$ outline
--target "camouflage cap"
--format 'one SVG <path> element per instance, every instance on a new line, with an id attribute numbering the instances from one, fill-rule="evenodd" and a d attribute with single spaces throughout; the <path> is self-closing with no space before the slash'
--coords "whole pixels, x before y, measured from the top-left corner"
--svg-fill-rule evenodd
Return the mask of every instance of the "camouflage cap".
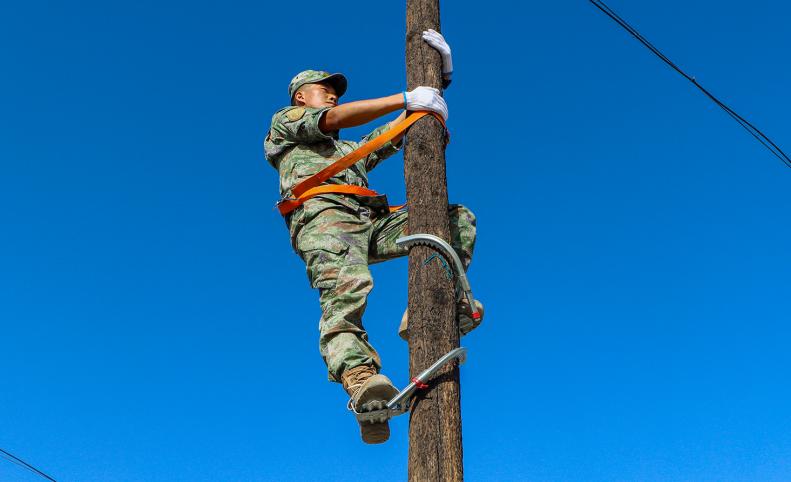
<path id="1" fill-rule="evenodd" d="M 339 98 L 347 91 L 347 80 L 345 76 L 339 73 L 331 74 L 329 72 L 313 70 L 306 70 L 297 74 L 291 81 L 288 88 L 290 98 L 293 105 L 293 96 L 299 88 L 305 84 L 312 83 L 326 82 L 333 86 Z"/>

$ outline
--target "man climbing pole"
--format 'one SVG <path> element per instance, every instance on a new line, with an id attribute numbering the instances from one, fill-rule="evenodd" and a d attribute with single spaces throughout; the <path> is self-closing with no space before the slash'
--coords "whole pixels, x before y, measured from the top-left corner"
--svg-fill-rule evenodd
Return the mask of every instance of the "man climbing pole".
<path id="1" fill-rule="evenodd" d="M 331 381 L 340 382 L 350 397 L 349 407 L 357 413 L 381 409 L 398 391 L 386 376 L 379 374 L 382 364 L 363 327 L 362 318 L 373 282 L 368 265 L 406 255 L 408 248 L 396 246 L 395 240 L 406 234 L 408 210 L 389 210 L 386 198 L 368 188 L 368 171 L 400 149 L 405 130 L 414 120 L 415 112 L 428 112 L 446 121 L 448 115 L 447 106 L 438 89 L 422 87 L 389 96 L 338 105 L 338 100 L 347 90 L 347 79 L 341 74 L 307 70 L 296 75 L 288 86 L 290 105 L 274 113 L 264 146 L 267 160 L 279 172 L 281 201 L 278 206 L 285 219 L 293 248 L 305 263 L 310 286 L 319 290 L 321 310 L 319 347 Z M 467 267 L 470 263 L 475 241 L 475 217 L 462 205 L 451 205 L 448 212 L 451 225 L 451 245 Z M 339 129 L 362 125 L 400 109 L 405 110 L 396 119 L 374 130 L 358 143 L 339 139 Z M 423 39 L 443 55 L 443 84 L 449 85 L 452 72 L 450 49 L 441 34 L 430 30 L 423 32 Z M 383 443 L 390 437 L 387 419 L 376 423 L 360 423 L 361 435 L 365 443 Z M 473 317 L 471 307 L 460 296 L 458 309 L 460 330 L 462 335 L 477 327 L 483 317 Z M 408 316 L 405 312 L 398 333 L 408 339 Z M 345 160 L 355 161 L 336 173 L 330 167 Z M 477 312 L 482 314 L 482 306 L 476 301 Z"/>

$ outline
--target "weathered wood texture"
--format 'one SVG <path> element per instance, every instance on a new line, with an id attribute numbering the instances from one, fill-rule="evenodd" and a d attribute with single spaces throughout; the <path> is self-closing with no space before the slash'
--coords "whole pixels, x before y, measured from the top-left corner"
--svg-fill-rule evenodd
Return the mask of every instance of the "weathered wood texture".
<path id="1" fill-rule="evenodd" d="M 418 395 L 410 416 L 408 477 L 411 482 L 463 481 L 459 372 L 455 363 L 448 367 L 431 382 L 431 387 Z M 459 343 L 456 324 L 453 285 L 437 260 L 424 266 L 424 261 L 433 253 L 427 247 L 412 248 L 409 258 L 409 291 L 410 373 L 415 376 Z M 409 130 L 404 154 L 410 234 L 427 233 L 449 240 L 448 201 L 442 124 L 432 117 L 425 117 Z M 409 91 L 420 85 L 441 88 L 441 57 L 420 36 L 429 27 L 439 31 L 439 0 L 407 0 L 406 47 L 407 81 Z"/>

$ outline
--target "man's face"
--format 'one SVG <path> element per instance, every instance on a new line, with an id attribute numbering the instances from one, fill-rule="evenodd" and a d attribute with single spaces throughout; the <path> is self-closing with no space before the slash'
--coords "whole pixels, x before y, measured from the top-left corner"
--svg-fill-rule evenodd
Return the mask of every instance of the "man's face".
<path id="1" fill-rule="evenodd" d="M 326 107 L 335 107 L 338 101 L 338 97 L 333 86 L 322 83 L 304 84 L 295 94 L 294 98 L 297 104 L 315 108 Z"/>

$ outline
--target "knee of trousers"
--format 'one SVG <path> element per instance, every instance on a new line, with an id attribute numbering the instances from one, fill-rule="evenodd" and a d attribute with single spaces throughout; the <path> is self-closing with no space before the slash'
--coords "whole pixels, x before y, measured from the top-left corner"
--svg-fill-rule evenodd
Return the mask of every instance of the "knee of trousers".
<path id="1" fill-rule="evenodd" d="M 362 317 L 367 304 L 367 298 L 373 288 L 373 279 L 367 265 L 353 264 L 340 267 L 334 282 L 331 287 L 320 289 L 320 303 L 323 312 L 320 324 L 320 330 L 323 337 L 325 333 L 356 332 L 364 332 L 362 324 Z"/>
<path id="2" fill-rule="evenodd" d="M 353 264 L 340 267 L 332 285 L 320 289 L 320 302 L 323 314 L 319 324 L 320 337 L 319 342 L 320 351 L 328 368 L 328 378 L 333 381 L 340 381 L 340 374 L 347 368 L 362 364 L 372 364 L 380 368 L 381 363 L 377 353 L 370 344 L 362 322 L 362 318 L 367 302 L 367 297 L 373 287 L 373 280 L 367 265 Z"/>
<path id="3" fill-rule="evenodd" d="M 470 263 L 473 253 L 477 234 L 476 223 L 476 218 L 473 212 L 463 205 L 457 204 L 449 206 L 449 217 L 451 233 L 451 243 L 458 253 L 466 266 Z"/>

